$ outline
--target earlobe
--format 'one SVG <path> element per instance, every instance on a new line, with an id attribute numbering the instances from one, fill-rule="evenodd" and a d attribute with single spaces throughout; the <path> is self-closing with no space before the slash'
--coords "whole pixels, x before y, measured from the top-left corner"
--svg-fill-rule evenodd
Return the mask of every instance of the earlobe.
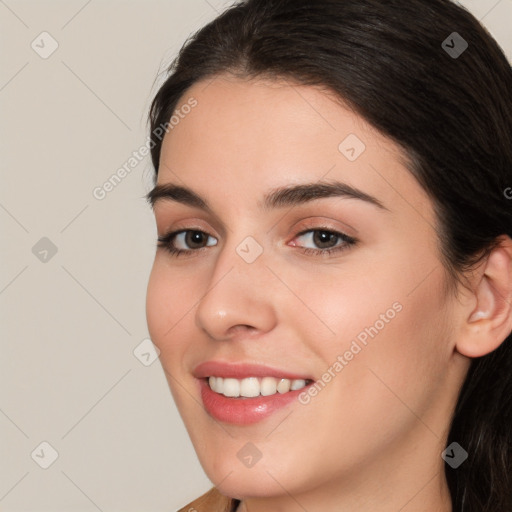
<path id="1" fill-rule="evenodd" d="M 512 329 L 512 240 L 507 236 L 503 236 L 501 244 L 492 251 L 480 269 L 474 282 L 473 295 L 476 300 L 476 304 L 468 314 L 464 327 L 462 336 L 457 344 L 457 351 L 468 357 L 481 357 L 497 349 L 511 333 Z"/>

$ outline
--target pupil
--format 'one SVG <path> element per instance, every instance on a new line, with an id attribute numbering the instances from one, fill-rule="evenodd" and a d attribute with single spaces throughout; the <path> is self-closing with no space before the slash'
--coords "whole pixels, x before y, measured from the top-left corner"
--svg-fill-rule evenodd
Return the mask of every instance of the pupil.
<path id="1" fill-rule="evenodd" d="M 197 231 L 191 231 L 187 233 L 186 238 L 186 242 L 189 247 L 194 247 L 194 244 L 198 244 L 200 247 L 204 241 L 203 238 L 204 233 Z"/>
<path id="2" fill-rule="evenodd" d="M 315 244 L 321 248 L 325 248 L 326 243 L 328 248 L 336 245 L 337 235 L 333 233 L 326 231 L 316 231 L 313 238 Z M 333 241 L 335 243 L 329 243 Z"/>

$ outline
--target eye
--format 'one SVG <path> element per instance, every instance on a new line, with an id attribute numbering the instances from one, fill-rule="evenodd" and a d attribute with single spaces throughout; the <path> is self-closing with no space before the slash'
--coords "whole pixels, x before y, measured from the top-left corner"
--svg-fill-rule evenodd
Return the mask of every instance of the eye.
<path id="1" fill-rule="evenodd" d="M 294 242 L 290 245 L 301 247 L 304 253 L 309 254 L 333 254 L 331 253 L 347 249 L 357 243 L 356 239 L 338 231 L 322 228 L 315 228 L 299 233 L 294 240 L 302 240 L 302 243 L 312 245 L 317 247 L 304 247 Z"/>
<path id="2" fill-rule="evenodd" d="M 162 247 L 171 254 L 177 256 L 181 254 L 189 254 L 209 246 L 213 246 L 217 244 L 217 240 L 201 230 L 181 230 L 168 233 L 158 238 L 158 247 Z"/>
<path id="3" fill-rule="evenodd" d="M 302 232 L 297 235 L 290 245 L 299 247 L 305 254 L 324 255 L 328 255 L 349 248 L 357 243 L 356 239 L 340 232 L 320 227 L 314 229 L 310 229 Z M 158 237 L 158 247 L 162 247 L 173 256 L 190 255 L 208 247 L 217 245 L 217 240 L 203 231 L 199 230 L 187 229 L 189 230 L 177 230 Z M 312 244 L 317 247 L 304 247 L 303 245 Z M 295 240 L 302 240 L 301 244 L 296 243 Z"/>

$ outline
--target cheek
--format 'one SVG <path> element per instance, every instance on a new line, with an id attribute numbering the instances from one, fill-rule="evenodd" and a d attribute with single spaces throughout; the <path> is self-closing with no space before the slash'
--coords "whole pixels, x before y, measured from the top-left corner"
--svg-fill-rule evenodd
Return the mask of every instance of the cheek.
<path id="1" fill-rule="evenodd" d="M 190 341 L 193 337 L 193 333 L 187 331 L 190 325 L 189 315 L 193 314 L 193 306 L 197 300 L 197 296 L 192 296 L 193 285 L 184 286 L 183 273 L 171 268 L 164 255 L 157 254 L 153 265 L 148 284 L 146 298 L 146 315 L 148 328 L 151 339 L 160 352 L 159 358 L 167 380 L 174 401 L 184 421 L 196 413 L 197 403 L 190 400 L 191 393 L 197 392 L 193 388 L 183 391 L 192 384 L 183 378 L 184 374 L 183 365 L 185 352 L 190 345 Z"/>
<path id="2" fill-rule="evenodd" d="M 315 316 L 295 313 L 297 332 L 306 333 L 308 348 L 315 356 L 318 372 L 325 371 L 321 378 L 325 383 L 303 408 L 298 410 L 296 420 L 302 433 L 313 432 L 321 425 L 331 453 L 316 462 L 325 468 L 339 469 L 341 454 L 349 464 L 397 442 L 418 424 L 417 416 L 421 417 L 436 400 L 441 386 L 436 387 L 445 369 L 443 346 L 446 342 L 443 329 L 442 275 L 439 269 L 430 276 L 428 286 L 420 286 L 410 294 L 421 273 L 394 272 L 393 267 L 387 267 L 388 272 L 362 278 L 356 276 L 323 283 L 317 275 L 316 282 L 326 286 L 305 289 L 300 298 L 336 333 L 330 333 Z M 312 454 L 318 440 L 313 438 L 311 448 Z"/>
<path id="3" fill-rule="evenodd" d="M 181 272 L 170 267 L 165 259 L 165 255 L 157 254 L 153 265 L 148 284 L 146 298 L 146 315 L 149 332 L 152 340 L 161 352 L 161 359 L 166 361 L 168 353 L 181 351 L 180 340 L 187 339 L 180 334 L 187 322 L 188 315 L 197 299 L 193 292 L 194 288 L 193 284 L 185 280 Z"/>
<path id="4" fill-rule="evenodd" d="M 297 312 L 298 304 L 287 306 L 289 322 L 293 319 L 297 330 L 307 342 L 308 348 L 318 362 L 317 371 L 324 372 L 325 380 L 333 383 L 327 385 L 342 403 L 350 402 L 364 415 L 378 414 L 391 405 L 399 409 L 404 408 L 397 396 L 418 409 L 426 408 L 436 391 L 433 382 L 441 381 L 447 365 L 449 350 L 448 318 L 443 293 L 444 276 L 440 263 L 431 255 L 428 261 L 406 265 L 403 261 L 414 262 L 413 255 L 406 259 L 403 251 L 401 258 L 384 258 L 379 262 L 361 261 L 361 267 L 350 266 L 350 271 L 316 273 L 314 279 L 295 279 L 296 289 L 301 290 L 300 298 L 310 311 Z"/>
<path id="5" fill-rule="evenodd" d="M 326 364 L 334 362 L 338 356 L 351 348 L 352 341 L 357 340 L 362 347 L 373 338 L 376 331 L 381 336 L 401 313 L 400 294 L 395 282 L 378 282 L 383 279 L 379 270 L 374 277 L 368 270 L 369 265 L 365 264 L 359 268 L 349 262 L 336 268 L 326 267 L 318 270 L 312 275 L 311 270 L 287 275 L 283 270 L 281 274 L 297 296 L 284 298 L 275 306 L 280 310 L 285 311 L 286 323 L 294 326 L 299 338 L 308 344 L 308 349 L 312 351 Z"/>

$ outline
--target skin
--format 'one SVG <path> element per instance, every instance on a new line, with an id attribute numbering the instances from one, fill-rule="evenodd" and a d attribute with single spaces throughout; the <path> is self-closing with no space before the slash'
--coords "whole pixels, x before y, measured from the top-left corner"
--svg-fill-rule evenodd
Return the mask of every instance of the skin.
<path id="1" fill-rule="evenodd" d="M 193 85 L 179 102 L 184 105 L 191 96 L 199 103 L 164 138 L 157 184 L 172 183 L 190 188 L 210 204 L 213 213 L 165 199 L 153 205 L 159 236 L 176 229 L 204 230 L 204 250 L 175 258 L 162 247 L 157 249 L 147 293 L 147 322 L 177 406 L 206 474 L 224 495 L 243 500 L 238 511 L 316 511 L 447 512 L 452 510 L 441 455 L 445 448 L 451 415 L 471 358 L 497 348 L 512 328 L 510 304 L 496 298 L 511 296 L 511 239 L 471 276 L 471 288 L 459 290 L 458 298 L 445 290 L 447 275 L 441 263 L 432 202 L 405 166 L 401 149 L 325 91 L 281 81 L 247 80 L 226 75 Z M 198 363 L 211 359 L 264 364 L 314 376 L 318 380 L 349 349 L 352 341 L 397 302 L 403 307 L 306 406 L 295 402 L 254 425 L 238 426 L 217 422 L 204 410 L 193 370 Z M 378 198 L 386 210 L 358 199 L 343 197 L 322 198 L 291 207 L 261 210 L 259 205 L 265 194 L 276 187 L 338 179 Z M 304 254 L 303 248 L 319 248 L 310 236 L 296 236 L 303 231 L 323 228 L 353 236 L 359 242 L 331 255 Z M 337 148 L 348 134 L 355 134 L 367 147 L 355 161 L 349 161 Z M 248 235 L 254 238 L 264 250 L 260 257 L 248 264 L 235 250 Z M 254 443 L 263 457 L 248 469 L 236 455 L 247 442 Z M 334 238 L 333 246 L 345 242 Z"/>

